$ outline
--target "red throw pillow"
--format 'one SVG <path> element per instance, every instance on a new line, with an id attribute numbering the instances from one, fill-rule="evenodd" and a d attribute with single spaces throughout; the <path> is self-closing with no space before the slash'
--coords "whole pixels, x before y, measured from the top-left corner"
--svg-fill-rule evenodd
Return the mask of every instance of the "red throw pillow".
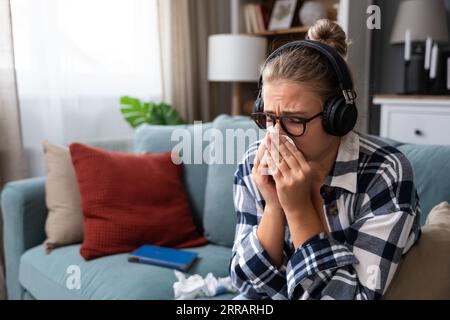
<path id="1" fill-rule="evenodd" d="M 142 245 L 147 244 L 177 248 L 195 247 L 207 244 L 207 240 L 198 234 L 190 212 L 190 208 L 182 179 L 182 165 L 176 165 L 172 162 L 170 153 L 154 154 L 142 154 L 138 155 L 125 153 L 111 152 L 80 144 L 76 143 L 70 145 L 70 151 L 77 178 L 81 196 L 81 204 L 84 217 L 84 238 L 80 251 L 81 255 L 87 260 L 111 254 L 129 252 Z"/>

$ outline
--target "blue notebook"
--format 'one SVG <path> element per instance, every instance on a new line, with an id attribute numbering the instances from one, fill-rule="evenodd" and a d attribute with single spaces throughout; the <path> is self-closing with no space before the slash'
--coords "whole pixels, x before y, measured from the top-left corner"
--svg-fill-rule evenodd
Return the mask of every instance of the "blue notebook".
<path id="1" fill-rule="evenodd" d="M 132 252 L 128 257 L 128 261 L 148 264 L 155 265 L 175 269 L 182 271 L 187 271 L 191 267 L 198 257 L 198 253 L 177 249 L 148 245 L 144 245 Z"/>

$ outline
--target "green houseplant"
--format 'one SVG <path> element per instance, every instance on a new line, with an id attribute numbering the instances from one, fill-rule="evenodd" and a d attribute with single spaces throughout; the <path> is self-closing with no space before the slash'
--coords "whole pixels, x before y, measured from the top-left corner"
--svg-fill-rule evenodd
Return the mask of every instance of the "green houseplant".
<path id="1" fill-rule="evenodd" d="M 120 99 L 121 108 L 120 110 L 125 119 L 130 125 L 132 128 L 136 128 L 143 124 L 162 125 L 170 125 L 187 124 L 184 120 L 173 107 L 165 103 L 141 102 L 140 99 L 128 96 L 122 96 Z"/>

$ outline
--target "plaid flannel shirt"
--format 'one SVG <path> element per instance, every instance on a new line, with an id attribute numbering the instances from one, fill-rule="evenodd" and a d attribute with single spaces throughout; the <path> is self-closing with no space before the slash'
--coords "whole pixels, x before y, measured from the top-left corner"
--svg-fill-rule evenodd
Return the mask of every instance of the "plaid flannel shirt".
<path id="1" fill-rule="evenodd" d="M 229 269 L 230 276 L 235 287 L 245 295 L 262 299 L 286 300 L 321 299 L 379 299 L 386 291 L 397 269 L 401 256 L 407 252 L 420 236 L 420 205 L 414 182 L 412 167 L 404 155 L 395 148 L 371 137 L 358 134 L 352 131 L 342 139 L 334 166 L 321 191 L 330 235 L 324 232 L 309 239 L 298 248 L 294 248 L 290 235 L 289 228 L 286 223 L 283 254 L 284 258 L 281 268 L 274 266 L 269 255 L 259 242 L 256 232 L 264 211 L 265 203 L 252 178 L 253 161 L 261 141 L 252 144 L 247 151 L 235 174 L 233 191 L 237 220 L 235 237 Z"/>

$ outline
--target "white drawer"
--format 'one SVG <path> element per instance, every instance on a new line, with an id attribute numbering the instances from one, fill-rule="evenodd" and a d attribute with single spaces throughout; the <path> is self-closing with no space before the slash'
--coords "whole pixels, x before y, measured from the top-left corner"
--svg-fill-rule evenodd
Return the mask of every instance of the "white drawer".
<path id="1" fill-rule="evenodd" d="M 417 110 L 394 108 L 387 112 L 384 118 L 386 121 L 385 132 L 381 132 L 383 136 L 399 141 L 404 142 L 420 144 L 450 144 L 450 112 L 447 110 L 440 111 L 435 109 L 434 110 L 424 111 L 427 109 Z"/>

